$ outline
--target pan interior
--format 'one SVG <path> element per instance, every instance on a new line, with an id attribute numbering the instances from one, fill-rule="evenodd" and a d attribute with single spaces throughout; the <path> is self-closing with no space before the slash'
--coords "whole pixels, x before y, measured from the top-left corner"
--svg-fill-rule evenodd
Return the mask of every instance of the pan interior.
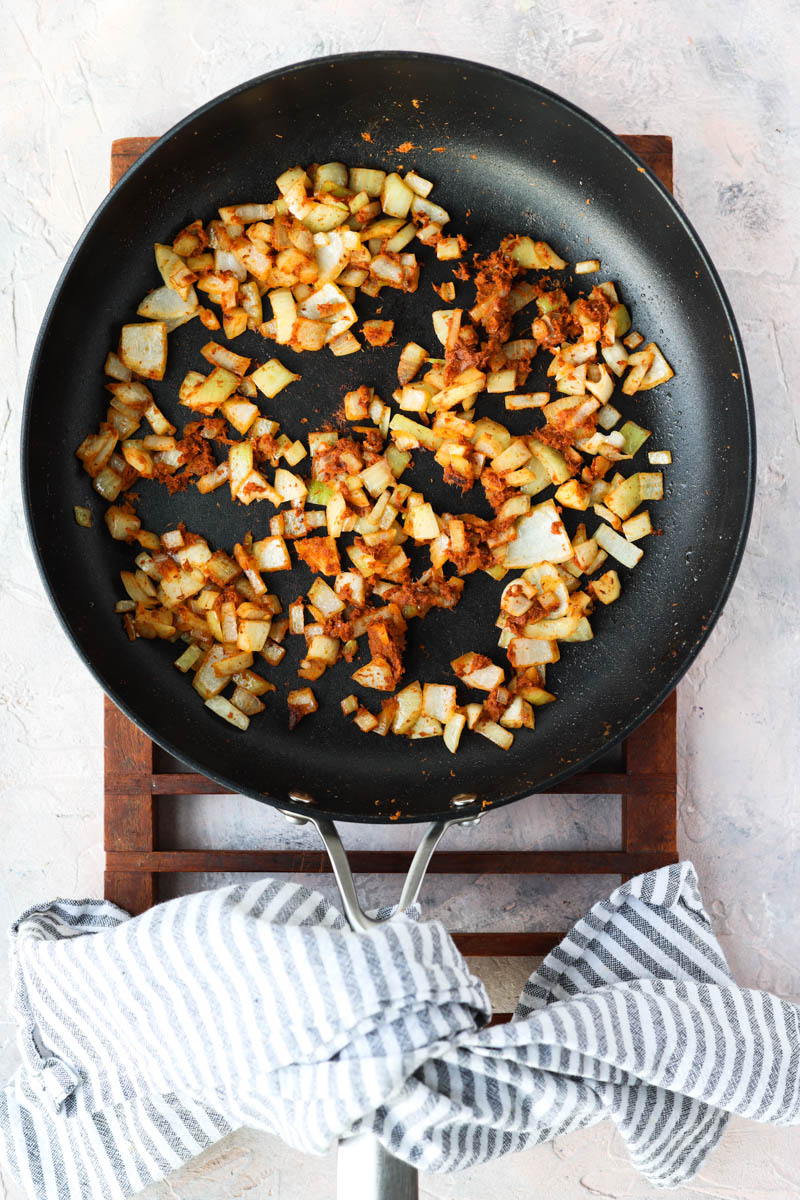
<path id="1" fill-rule="evenodd" d="M 46 583 L 69 634 L 106 690 L 149 734 L 190 765 L 243 794 L 284 803 L 290 791 L 310 792 L 320 811 L 347 820 L 419 820 L 447 812 L 452 795 L 469 790 L 491 804 L 519 798 L 581 767 L 631 729 L 668 693 L 703 641 L 735 574 L 750 507 L 753 445 L 745 368 L 725 300 L 701 247 L 682 217 L 636 161 L 589 119 L 533 85 L 493 70 L 434 57 L 386 54 L 321 60 L 266 77 L 216 101 L 178 126 L 128 175 L 96 215 L 61 280 L 41 337 L 30 378 L 24 450 L 25 488 L 32 534 Z M 563 648 L 562 659 L 547 675 L 558 702 L 538 710 L 536 732 L 521 731 L 507 754 L 479 736 L 465 736 L 456 757 L 438 740 L 366 737 L 339 713 L 338 700 L 353 688 L 344 664 L 314 685 L 321 710 L 289 735 L 284 694 L 295 685 L 300 649 L 294 644 L 273 676 L 279 691 L 243 736 L 211 714 L 172 664 L 177 650 L 166 643 L 126 641 L 112 607 L 121 594 L 118 571 L 131 565 L 131 551 L 107 537 L 99 502 L 72 451 L 106 412 L 102 362 L 143 295 L 159 283 L 151 250 L 197 216 L 208 221 L 220 204 L 272 199 L 276 174 L 291 165 L 334 160 L 392 169 L 413 167 L 436 182 L 435 195 L 476 250 L 487 253 L 507 232 L 528 233 L 549 240 L 570 262 L 596 256 L 631 308 L 635 327 L 657 341 L 677 372 L 673 381 L 624 404 L 624 413 L 654 431 L 648 446 L 672 450 L 673 466 L 665 469 L 666 497 L 651 513 L 663 536 L 648 538 L 640 566 L 624 576 L 621 601 L 593 617 L 595 641 Z M 346 357 L 276 351 L 303 379 L 261 407 L 291 436 L 302 436 L 339 407 L 344 390 L 368 382 L 387 401 L 395 387 L 398 350 L 410 338 L 437 352 L 429 312 L 442 305 L 430 287 L 452 275 L 424 251 L 424 269 L 416 297 L 383 292 L 377 302 L 358 296 L 359 315 L 395 319 L 395 347 Z M 469 577 L 457 614 L 436 613 L 410 627 L 406 680 L 451 681 L 450 659 L 470 649 L 496 655 L 498 585 L 483 575 Z M 171 500 L 164 489 L 142 483 L 140 511 L 145 527 L 160 531 L 181 521 L 227 549 L 247 531 L 265 536 L 271 506 L 236 507 L 217 493 L 203 498 L 193 489 Z M 171 336 L 167 377 L 153 388 L 158 403 L 180 429 L 188 413 L 177 405 L 177 388 L 186 370 L 204 365 L 198 349 L 212 336 L 195 320 Z M 478 487 L 462 501 L 426 453 L 420 452 L 410 482 L 421 486 L 438 511 L 466 509 L 490 516 Z M 301 563 L 294 573 L 269 579 L 286 605 L 313 579 Z M 483 396 L 478 410 L 522 432 L 527 414 L 506 414 L 501 398 Z M 236 350 L 264 362 L 277 348 L 250 332 L 233 343 Z M 95 514 L 91 531 L 75 527 L 71 507 L 88 501 Z M 545 365 L 538 362 L 525 390 L 543 386 Z M 466 284 L 455 303 L 468 303 L 473 290 Z"/>

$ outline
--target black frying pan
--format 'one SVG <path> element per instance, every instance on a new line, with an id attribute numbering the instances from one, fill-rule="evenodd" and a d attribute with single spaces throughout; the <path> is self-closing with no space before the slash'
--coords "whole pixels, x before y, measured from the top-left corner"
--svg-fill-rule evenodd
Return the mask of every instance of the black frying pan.
<path id="1" fill-rule="evenodd" d="M 370 52 L 317 60 L 268 74 L 213 101 L 184 120 L 150 149 L 101 205 L 72 254 L 50 304 L 35 352 L 27 391 L 23 446 L 24 493 L 31 534 L 47 588 L 67 632 L 104 689 L 150 736 L 192 767 L 233 790 L 292 809 L 289 791 L 310 792 L 319 814 L 352 821 L 419 820 L 449 815 L 452 795 L 469 790 L 495 806 L 548 787 L 586 765 L 637 726 L 665 698 L 697 654 L 727 598 L 743 549 L 754 490 L 754 426 L 746 363 L 730 306 L 709 257 L 675 202 L 629 150 L 593 119 L 537 85 L 492 68 L 431 55 Z M 276 175 L 288 165 L 330 160 L 392 168 L 401 161 L 436 180 L 435 195 L 478 251 L 487 252 L 508 232 L 533 233 L 550 241 L 570 261 L 596 255 L 633 309 L 635 327 L 656 339 L 676 369 L 676 378 L 624 407 L 655 432 L 649 446 L 673 450 L 663 503 L 651 506 L 664 536 L 648 538 L 640 566 L 623 574 L 623 597 L 595 615 L 595 641 L 567 647 L 547 678 L 559 701 L 538 711 L 535 733 L 520 732 L 508 754 L 478 736 L 465 735 L 454 758 L 438 739 L 417 743 L 364 735 L 339 713 L 338 700 L 352 688 L 343 663 L 315 685 L 321 710 L 289 733 L 284 695 L 295 683 L 300 646 L 294 645 L 275 675 L 279 693 L 243 736 L 205 709 L 186 679 L 171 667 L 176 648 L 157 642 L 128 643 L 112 610 L 121 593 L 118 571 L 129 566 L 132 551 L 107 537 L 100 502 L 72 451 L 106 411 L 102 363 L 142 296 L 158 282 L 151 249 L 197 216 L 208 219 L 222 203 L 271 199 Z M 279 356 L 304 377 L 270 406 L 289 435 L 299 436 L 339 405 L 344 390 L 368 381 L 387 399 L 394 385 L 397 352 L 366 350 L 341 360 L 324 353 Z M 449 660 L 469 649 L 495 654 L 498 586 L 483 574 L 470 577 L 456 616 L 438 612 L 412 627 L 407 680 L 449 681 Z M 157 485 L 140 485 L 144 526 L 159 531 L 179 520 L 227 548 L 248 529 L 264 536 L 270 505 L 241 508 L 191 490 L 173 502 Z M 437 263 L 426 264 L 418 297 L 381 293 L 383 316 L 395 319 L 398 344 L 412 338 L 434 349 L 429 309 L 440 306 L 429 285 L 451 275 Z M 186 415 L 176 404 L 177 385 L 209 336 L 197 320 L 171 336 L 167 378 L 155 388 L 158 401 L 180 427 Z M 430 456 L 419 452 L 413 477 L 441 512 L 457 503 Z M 312 582 L 302 564 L 292 576 L 270 579 L 287 604 Z M 506 414 L 499 401 L 484 396 L 478 408 L 522 431 L 527 414 Z M 235 348 L 263 362 L 274 351 L 257 334 L 245 334 Z M 75 526 L 71 507 L 90 498 L 96 519 L 90 532 Z M 540 361 L 527 386 L 534 389 L 545 369 Z M 482 513 L 476 487 L 467 504 Z M 409 155 L 395 149 L 408 140 L 417 146 Z M 359 299 L 364 316 L 378 306 Z"/>

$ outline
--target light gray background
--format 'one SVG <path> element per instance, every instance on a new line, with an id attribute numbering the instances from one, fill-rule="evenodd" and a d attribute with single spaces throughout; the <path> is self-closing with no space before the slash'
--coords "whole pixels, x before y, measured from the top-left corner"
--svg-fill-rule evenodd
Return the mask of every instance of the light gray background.
<path id="1" fill-rule="evenodd" d="M 725 949 L 740 982 L 800 998 L 800 929 L 795 918 L 800 879 L 796 713 L 800 704 L 797 515 L 800 499 L 797 338 L 798 284 L 798 3 L 774 0 L 753 11 L 725 0 L 519 0 L 515 3 L 294 0 L 286 3 L 35 0 L 21 6 L 2 0 L 4 59 L 0 98 L 4 171 L 0 184 L 0 396 L 0 813 L 0 927 L 33 900 L 101 893 L 101 694 L 63 636 L 43 596 L 24 530 L 17 467 L 21 398 L 33 342 L 48 297 L 71 247 L 107 188 L 109 147 L 113 136 L 157 134 L 211 96 L 275 66 L 317 55 L 367 48 L 420 48 L 485 61 L 535 79 L 579 104 L 618 131 L 672 133 L 676 148 L 676 192 L 722 273 L 743 331 L 755 388 L 760 440 L 759 490 L 748 552 L 727 610 L 680 691 L 680 839 L 682 854 L 693 859 Z M 469 1200 L 490 1190 L 512 1198 L 647 1197 L 656 1194 L 632 1172 L 611 1127 L 601 1126 L 461 1177 L 424 1179 L 424 1196 Z M 232 1137 L 172 1180 L 146 1193 L 150 1200 L 260 1200 L 332 1194 L 334 1160 L 304 1160 L 271 1141 L 245 1133 Z M 782 1200 L 799 1195 L 800 1134 L 736 1123 L 695 1183 L 673 1194 L 681 1200 Z M 452 926 L 547 926 L 575 915 L 614 882 L 594 879 L 550 894 L 512 880 L 503 894 L 492 880 L 435 882 L 428 896 Z M 508 845 L 612 844 L 614 831 L 610 804 L 540 799 L 483 824 L 479 837 Z M 197 844 L 265 837 L 263 812 L 241 801 L 223 830 L 207 803 L 190 821 L 185 806 L 170 815 Z M 14 1067 L 13 1029 L 0 1008 L 0 1079 Z M 494 964 L 491 987 L 504 1007 L 518 982 L 501 964 Z M 0 1197 L 16 1200 L 15 1187 L 0 1178 Z"/>

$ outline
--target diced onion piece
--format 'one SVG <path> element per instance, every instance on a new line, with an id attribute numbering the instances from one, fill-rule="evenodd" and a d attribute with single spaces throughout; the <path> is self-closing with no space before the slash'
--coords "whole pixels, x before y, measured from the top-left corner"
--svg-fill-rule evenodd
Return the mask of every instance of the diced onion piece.
<path id="1" fill-rule="evenodd" d="M 663 472 L 640 472 L 639 477 L 641 496 L 642 500 L 659 500 L 663 499 Z"/>
<path id="2" fill-rule="evenodd" d="M 627 395 L 633 395 L 639 390 L 654 361 L 654 352 L 648 348 L 644 348 L 630 355 L 628 359 L 630 369 L 622 385 L 622 391 Z"/>
<path id="3" fill-rule="evenodd" d="M 398 229 L 386 242 L 385 249 L 389 252 L 398 253 L 406 247 L 413 239 L 417 233 L 417 228 L 411 221 Z"/>
<path id="4" fill-rule="evenodd" d="M 423 689 L 422 711 L 426 716 L 435 718 L 445 725 L 455 713 L 457 708 L 456 689 L 453 685 L 432 684 L 426 683 Z"/>
<path id="5" fill-rule="evenodd" d="M 648 390 L 664 382 L 673 377 L 674 373 L 657 344 L 649 341 L 642 349 L 641 353 L 647 352 L 652 354 L 652 361 L 648 371 L 638 385 L 638 390 Z"/>
<path id="6" fill-rule="evenodd" d="M 375 169 L 355 167 L 350 169 L 348 182 L 349 190 L 354 193 L 364 192 L 371 197 L 380 196 L 386 175 L 384 171 Z"/>
<path id="7" fill-rule="evenodd" d="M 358 709 L 358 701 L 356 695 L 351 694 L 344 698 L 340 703 L 341 708 L 344 715 L 351 715 Z"/>
<path id="8" fill-rule="evenodd" d="M 421 196 L 415 194 L 411 202 L 411 211 L 416 215 L 422 215 L 441 226 L 449 222 L 450 218 L 449 214 L 444 208 Z"/>
<path id="9" fill-rule="evenodd" d="M 620 530 L 622 526 L 622 521 L 620 517 L 609 509 L 602 503 L 593 504 L 593 510 L 597 516 L 601 517 L 609 523 L 613 529 Z"/>
<path id="10" fill-rule="evenodd" d="M 643 551 L 639 548 L 617 533 L 607 525 L 601 524 L 595 532 L 594 537 L 599 546 L 624 566 L 632 568 L 640 561 Z"/>
<path id="11" fill-rule="evenodd" d="M 377 718 L 363 706 L 359 706 L 355 717 L 354 722 L 364 733 L 376 731 L 379 723 Z"/>
<path id="12" fill-rule="evenodd" d="M 483 708 L 482 704 L 472 702 L 461 707 L 460 711 L 465 716 L 467 729 L 473 730 L 478 721 L 483 714 Z"/>
<path id="13" fill-rule="evenodd" d="M 395 698 L 397 705 L 392 723 L 392 730 L 395 735 L 408 734 L 414 726 L 422 711 L 422 689 L 418 681 L 414 681 L 396 694 Z"/>
<path id="14" fill-rule="evenodd" d="M 230 445 L 228 460 L 230 475 L 230 489 L 232 498 L 236 499 L 239 495 L 244 484 L 253 469 L 253 444 L 247 440 Z"/>
<path id="15" fill-rule="evenodd" d="M 167 356 L 167 331 L 163 321 L 144 324 L 130 324 L 122 326 L 119 348 L 119 357 L 123 365 L 135 373 L 146 378 L 159 380 L 163 379 L 166 368 Z"/>
<path id="16" fill-rule="evenodd" d="M 320 634 L 312 636 L 308 646 L 306 657 L 312 660 L 318 660 L 324 662 L 326 666 L 333 666 L 339 658 L 340 642 L 338 638 Z"/>
<path id="17" fill-rule="evenodd" d="M 509 750 L 514 740 L 514 736 L 511 732 L 495 722 L 485 717 L 481 717 L 477 722 L 474 727 L 476 733 L 480 734 L 504 750 Z"/>
<path id="18" fill-rule="evenodd" d="M 500 724 L 507 729 L 517 729 L 525 727 L 534 728 L 534 717 L 530 704 L 518 695 L 513 698 L 500 719 Z"/>
<path id="19" fill-rule="evenodd" d="M 164 322 L 169 332 L 191 320 L 198 312 L 198 303 L 197 296 L 193 287 L 188 288 L 187 298 L 184 298 L 177 292 L 166 285 L 148 294 L 137 308 L 137 315 Z"/>
<path id="20" fill-rule="evenodd" d="M 585 511 L 590 506 L 590 497 L 589 490 L 576 479 L 572 479 L 559 486 L 555 494 L 555 499 L 558 504 L 579 511 Z"/>
<path id="21" fill-rule="evenodd" d="M 445 261 L 459 260 L 462 256 L 461 242 L 458 237 L 450 237 L 446 238 L 441 238 L 436 245 L 436 255 L 438 260 Z"/>
<path id="22" fill-rule="evenodd" d="M 413 192 L 422 197 L 425 198 L 429 195 L 434 186 L 432 182 L 420 176 L 414 171 L 409 171 L 404 177 L 404 181 L 407 186 L 411 188 Z"/>
<path id="23" fill-rule="evenodd" d="M 92 524 L 92 512 L 87 506 L 73 506 L 73 513 L 76 524 L 84 528 L 91 528 Z"/>
<path id="24" fill-rule="evenodd" d="M 525 668 L 535 665 L 551 663 L 558 661 L 560 654 L 557 641 L 540 638 L 512 637 L 507 650 L 510 663 L 516 670 Z"/>
<path id="25" fill-rule="evenodd" d="M 206 494 L 214 490 L 229 480 L 230 476 L 230 466 L 228 460 L 218 464 L 216 468 L 202 476 L 196 482 L 197 490 L 202 494 Z"/>
<path id="26" fill-rule="evenodd" d="M 600 261 L 597 259 L 591 259 L 589 260 L 583 260 L 575 263 L 573 269 L 575 274 L 593 273 L 600 270 Z"/>
<path id="27" fill-rule="evenodd" d="M 243 731 L 249 727 L 249 717 L 229 701 L 220 695 L 214 695 L 205 700 L 206 706 L 229 723 Z"/>
<path id="28" fill-rule="evenodd" d="M 275 215 L 275 206 L 271 204 L 248 203 L 244 204 L 223 206 L 219 210 L 220 219 L 227 224 L 248 224 L 259 221 L 271 221 Z"/>
<path id="29" fill-rule="evenodd" d="M 635 474 L 627 478 L 623 479 L 606 494 L 604 501 L 605 506 L 616 516 L 622 520 L 627 519 L 641 503 L 642 498 L 639 474 Z"/>
<path id="30" fill-rule="evenodd" d="M 272 536 L 253 543 L 251 550 L 253 558 L 259 570 L 269 572 L 291 569 L 292 564 L 287 545 L 283 537 Z"/>
<path id="31" fill-rule="evenodd" d="M 601 429 L 609 432 L 619 420 L 622 414 L 612 404 L 605 403 L 598 413 L 598 424 Z"/>
<path id="32" fill-rule="evenodd" d="M 652 451 L 648 452 L 648 460 L 651 465 L 656 466 L 660 466 L 671 465 L 672 461 L 672 453 L 668 451 Z"/>
<path id="33" fill-rule="evenodd" d="M 343 611 L 346 605 L 333 588 L 328 585 L 326 581 L 319 577 L 314 580 L 308 592 L 309 601 L 327 618 L 334 616 Z"/>
<path id="34" fill-rule="evenodd" d="M 361 346 L 357 339 L 350 330 L 346 331 L 328 340 L 327 344 L 333 355 L 339 357 L 346 356 L 361 350 Z"/>
<path id="35" fill-rule="evenodd" d="M 515 240 L 510 252 L 512 257 L 523 267 L 527 269 L 533 268 L 542 270 L 551 269 L 559 270 L 565 268 L 568 264 L 545 242 L 534 242 L 530 237 L 522 236 Z"/>
<path id="36" fill-rule="evenodd" d="M 363 322 L 362 331 L 368 344 L 374 347 L 378 347 L 386 345 L 390 340 L 392 336 L 394 327 L 394 322 L 390 320 L 371 320 Z"/>
<path id="37" fill-rule="evenodd" d="M 449 718 L 444 726 L 443 739 L 446 747 L 453 754 L 457 752 L 462 732 L 466 724 L 466 716 L 461 712 L 454 712 Z"/>
<path id="38" fill-rule="evenodd" d="M 617 340 L 610 346 L 601 346 L 601 352 L 606 362 L 615 375 L 619 377 L 623 375 L 628 363 L 629 356 L 624 346 L 621 341 Z"/>
<path id="39" fill-rule="evenodd" d="M 539 685 L 531 684 L 525 684 L 518 688 L 518 694 L 535 707 L 554 702 L 556 698 L 553 694 L 548 692 Z"/>
<path id="40" fill-rule="evenodd" d="M 483 661 L 483 656 L 478 655 L 474 652 L 469 652 L 450 662 L 451 667 L 456 674 L 466 685 L 475 689 L 490 692 L 497 686 L 503 683 L 505 671 L 494 663 Z"/>
<path id="41" fill-rule="evenodd" d="M 115 353 L 109 352 L 106 358 L 104 368 L 105 374 L 115 380 L 125 382 L 130 380 L 132 373 L 130 369 L 124 365 Z"/>
<path id="42" fill-rule="evenodd" d="M 594 635 L 590 624 L 587 618 L 583 617 L 579 622 L 574 632 L 561 640 L 572 643 L 585 642 L 593 640 Z"/>
<path id="43" fill-rule="evenodd" d="M 417 231 L 417 240 L 424 245 L 435 245 L 441 235 L 442 226 L 434 221 L 430 221 Z"/>
<path id="44" fill-rule="evenodd" d="M 505 408 L 510 411 L 514 411 L 532 408 L 542 408 L 549 403 L 551 398 L 549 392 L 539 392 L 527 394 L 518 394 L 506 395 L 505 400 Z"/>
<path id="45" fill-rule="evenodd" d="M 245 434 L 259 415 L 258 407 L 248 401 L 232 398 L 223 402 L 220 407 L 223 414 L 233 427 L 241 434 Z"/>
<path id="46" fill-rule="evenodd" d="M 247 620 L 239 620 L 238 636 L 236 642 L 237 646 L 240 650 L 255 653 L 261 652 L 266 644 L 271 626 L 269 620 Z"/>
<path id="47" fill-rule="evenodd" d="M 615 602 L 621 594 L 621 587 L 619 577 L 616 571 L 612 569 L 606 572 L 590 583 L 588 590 L 592 596 L 605 605 Z"/>
<path id="48" fill-rule="evenodd" d="M 423 714 L 417 720 L 414 725 L 408 736 L 413 740 L 425 738 L 441 736 L 443 731 L 442 725 L 436 718 Z"/>
<path id="49" fill-rule="evenodd" d="M 409 514 L 407 525 L 409 534 L 416 541 L 431 541 L 439 536 L 440 530 L 437 518 L 431 505 L 427 502 L 414 507 Z"/>
<path id="50" fill-rule="evenodd" d="M 507 568 L 528 567 L 543 562 L 559 563 L 571 559 L 574 553 L 571 543 L 553 501 L 549 500 L 532 508 L 530 513 L 520 518 L 516 524 L 517 538 L 506 546 L 503 562 Z"/>
<path id="51" fill-rule="evenodd" d="M 264 703 L 254 694 L 241 686 L 237 686 L 234 690 L 231 701 L 235 707 L 249 717 L 256 715 L 263 711 L 265 707 Z"/>
<path id="52" fill-rule="evenodd" d="M 165 284 L 181 296 L 184 300 L 188 299 L 194 283 L 197 277 L 188 267 L 182 258 L 169 246 L 163 244 L 155 243 L 154 249 L 157 266 Z"/>
<path id="53" fill-rule="evenodd" d="M 276 691 L 275 686 L 269 682 L 262 676 L 250 669 L 246 669 L 233 675 L 233 682 L 240 688 L 248 691 L 254 695 L 259 696 L 269 691 Z"/>
<path id="54" fill-rule="evenodd" d="M 391 216 L 405 218 L 408 213 L 415 198 L 415 193 L 409 185 L 405 183 L 400 176 L 392 172 L 385 177 L 381 192 L 381 206 L 384 212 Z"/>
<path id="55" fill-rule="evenodd" d="M 394 485 L 395 477 L 385 456 L 381 457 L 371 465 L 360 472 L 360 477 L 364 486 L 372 497 L 378 497 L 388 488 Z M 433 536 L 438 536 L 438 524 L 437 529 Z"/>
<path id="56" fill-rule="evenodd" d="M 115 540 L 130 541 L 135 537 L 141 527 L 141 522 L 138 516 L 112 504 L 106 511 L 104 519 L 110 534 Z"/>
<path id="57" fill-rule="evenodd" d="M 533 566 L 529 566 L 521 581 L 533 587 L 535 597 L 551 618 L 564 617 L 569 608 L 570 600 L 564 581 L 559 573 L 559 569 L 551 563 L 537 563 Z"/>
<path id="58" fill-rule="evenodd" d="M 352 675 L 353 680 L 362 686 L 381 691 L 392 691 L 395 685 L 395 673 L 387 659 L 377 654 L 367 663 L 355 671 Z"/>
<path id="59" fill-rule="evenodd" d="M 222 367 L 216 367 L 192 393 L 187 400 L 182 401 L 187 407 L 210 415 L 214 413 L 218 407 L 236 391 L 240 377 Z"/>
<path id="60" fill-rule="evenodd" d="M 96 475 L 93 481 L 93 488 L 105 499 L 112 502 L 117 499 L 122 485 L 122 478 L 112 467 L 106 467 Z"/>
<path id="61" fill-rule="evenodd" d="M 435 335 L 443 346 L 447 344 L 450 335 L 451 323 L 456 321 L 456 330 L 460 325 L 463 310 L 459 309 L 448 309 L 444 310 L 435 310 L 432 314 L 432 319 Z"/>
<path id="62" fill-rule="evenodd" d="M 236 353 L 212 340 L 204 345 L 200 351 L 204 358 L 214 366 L 218 366 L 241 377 L 245 375 L 251 365 L 251 359 Z"/>
<path id="63" fill-rule="evenodd" d="M 337 279 L 345 269 L 354 250 L 360 245 L 359 235 L 351 230 L 334 229 L 328 233 L 318 233 L 314 235 L 314 254 L 318 271 L 317 284 L 320 285 Z"/>
<path id="64" fill-rule="evenodd" d="M 643 510 L 622 523 L 622 531 L 626 538 L 631 542 L 636 541 L 648 535 L 652 532 L 652 526 L 650 516 L 648 510 Z"/>
<path id="65" fill-rule="evenodd" d="M 247 313 L 245 309 L 237 306 L 224 314 L 223 319 L 223 329 L 227 338 L 233 339 L 244 333 L 247 328 Z"/>
<path id="66" fill-rule="evenodd" d="M 204 700 L 219 694 L 227 685 L 229 681 L 227 677 L 220 677 L 214 670 L 214 665 L 225 656 L 225 648 L 216 642 L 208 651 L 194 677 L 192 685 Z"/>
<path id="67" fill-rule="evenodd" d="M 173 664 L 181 673 L 187 673 L 197 662 L 202 657 L 203 653 L 201 647 L 192 642 Z"/>
<path id="68" fill-rule="evenodd" d="M 268 398 L 272 399 L 288 384 L 301 378 L 298 374 L 291 372 L 277 360 L 273 358 L 253 372 L 249 377 L 259 390 Z"/>
<path id="69" fill-rule="evenodd" d="M 542 443 L 535 439 L 531 439 L 528 444 L 533 458 L 543 469 L 550 482 L 559 485 L 571 477 L 572 473 L 563 456 L 556 448 Z M 529 469 L 534 469 L 535 462 L 529 463 Z"/>
<path id="70" fill-rule="evenodd" d="M 297 314 L 294 298 L 289 288 L 281 288 L 271 291 L 268 295 L 271 304 L 276 327 L 275 340 L 280 344 L 287 345 L 292 339 L 292 334 Z"/>
<path id="71" fill-rule="evenodd" d="M 282 500 L 292 503 L 299 503 L 304 501 L 307 494 L 307 488 L 301 477 L 283 468 L 278 468 L 275 473 L 274 482 L 275 489 Z"/>
<path id="72" fill-rule="evenodd" d="M 636 350 L 644 341 L 642 334 L 637 331 L 631 331 L 623 340 L 625 346 L 630 350 Z"/>
<path id="73" fill-rule="evenodd" d="M 512 392 L 516 384 L 516 368 L 507 368 L 497 371 L 489 372 L 486 377 L 485 384 L 486 391 L 492 393 L 497 393 Z"/>
<path id="74" fill-rule="evenodd" d="M 290 716 L 289 720 L 290 728 L 294 728 L 304 717 L 316 711 L 318 706 L 313 691 L 309 686 L 288 692 L 287 700 Z"/>

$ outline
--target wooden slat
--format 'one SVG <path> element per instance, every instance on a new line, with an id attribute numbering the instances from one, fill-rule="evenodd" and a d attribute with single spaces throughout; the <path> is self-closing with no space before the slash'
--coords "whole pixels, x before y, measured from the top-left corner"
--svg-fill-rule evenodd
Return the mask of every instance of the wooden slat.
<path id="1" fill-rule="evenodd" d="M 156 877 L 145 871 L 115 870 L 108 860 L 108 854 L 124 851 L 152 852 L 155 848 L 155 802 L 147 783 L 148 773 L 152 774 L 153 742 L 105 696 L 104 703 L 104 773 L 106 782 L 104 816 L 104 843 L 107 854 L 105 885 L 105 896 L 129 912 L 140 913 L 156 902 Z M 108 786 L 119 778 L 135 781 L 134 786 L 118 789 Z"/>
<path id="2" fill-rule="evenodd" d="M 618 851 L 439 851 L 433 861 L 432 872 L 446 874 L 578 874 L 618 874 L 628 871 L 636 874 L 662 866 L 675 860 L 671 852 L 644 850 L 633 853 Z M 107 854 L 107 865 L 110 870 L 162 873 L 184 872 L 189 873 L 326 873 L 330 871 L 329 861 L 325 852 L 298 850 L 161 850 L 145 851 L 132 849 L 125 851 L 112 851 Z M 347 854 L 353 873 L 401 874 L 408 871 L 413 855 L 405 851 L 352 851 Z"/>
<path id="3" fill-rule="evenodd" d="M 128 138 L 115 139 L 112 143 L 110 165 L 110 187 L 114 187 L 119 180 L 125 173 L 158 138 L 152 137 L 132 137 Z"/>
<path id="4" fill-rule="evenodd" d="M 627 739 L 625 751 L 627 768 L 640 779 L 652 781 L 652 787 L 639 790 L 626 789 L 623 794 L 622 809 L 623 848 L 631 853 L 645 848 L 675 853 L 677 844 L 676 785 L 666 788 L 662 781 L 665 775 L 674 777 L 677 769 L 676 739 L 677 735 L 677 697 L 674 691 L 665 703 Z"/>
<path id="5" fill-rule="evenodd" d="M 530 957 L 547 955 L 563 938 L 566 931 L 556 932 L 485 932 L 455 932 L 451 935 L 459 951 L 466 956 L 479 957 L 514 957 L 521 956 Z"/>
<path id="6" fill-rule="evenodd" d="M 628 145 L 647 165 L 669 191 L 673 191 L 673 144 L 671 136 L 663 135 L 637 134 L 632 135 L 620 134 L 620 139 Z"/>
<path id="7" fill-rule="evenodd" d="M 676 774 L 666 773 L 659 775 L 612 773 L 597 772 L 577 775 L 549 790 L 551 794 L 583 795 L 587 794 L 620 795 L 626 792 L 630 794 L 674 790 L 676 783 Z M 192 795 L 222 795 L 234 793 L 199 774 L 178 772 L 136 776 L 120 776 L 108 782 L 109 795 L 115 791 L 126 792 L 148 787 L 153 795 L 173 796 Z"/>
<path id="8" fill-rule="evenodd" d="M 664 185 L 672 192 L 673 186 L 673 155 L 672 138 L 664 135 L 634 134 L 623 134 L 619 137 L 645 162 Z M 119 138 L 112 142 L 111 157 L 110 183 L 112 188 L 130 167 L 157 139 L 152 137 Z"/>

